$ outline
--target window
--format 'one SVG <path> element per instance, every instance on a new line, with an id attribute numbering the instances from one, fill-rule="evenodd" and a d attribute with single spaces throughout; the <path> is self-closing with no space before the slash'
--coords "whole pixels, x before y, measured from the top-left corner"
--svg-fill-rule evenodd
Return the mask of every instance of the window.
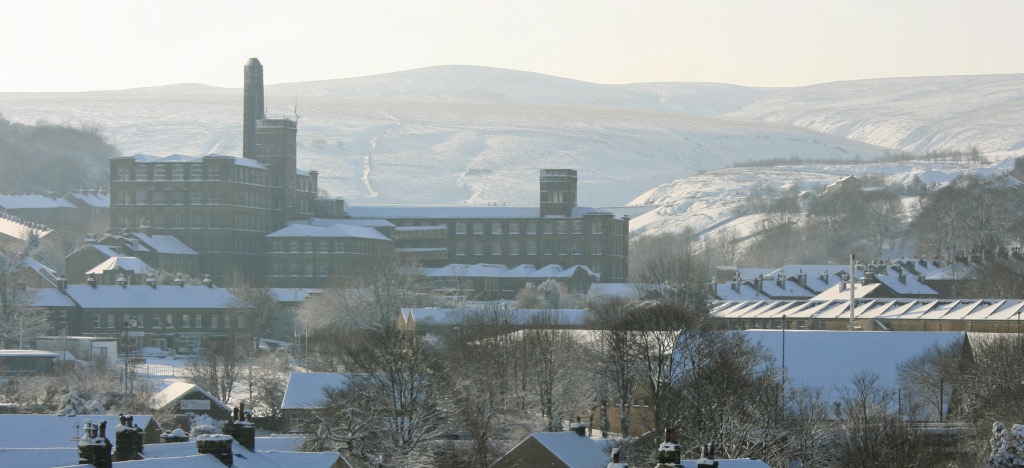
<path id="1" fill-rule="evenodd" d="M 166 328 L 173 328 L 173 315 L 171 314 L 166 314 L 165 318 L 166 320 Z"/>
<path id="2" fill-rule="evenodd" d="M 344 252 L 344 242 L 339 239 L 334 241 L 334 251 L 340 253 L 340 252 Z"/>
<path id="3" fill-rule="evenodd" d="M 456 241 L 456 255 L 458 256 L 462 256 L 466 255 L 466 244 L 464 240 L 460 240 Z"/>
<path id="4" fill-rule="evenodd" d="M 473 254 L 476 255 L 483 255 L 483 251 L 482 242 L 480 239 L 474 239 L 473 242 Z"/>
<path id="5" fill-rule="evenodd" d="M 313 251 L 313 240 L 311 239 L 306 239 L 305 242 L 305 252 L 308 253 L 312 253 Z"/>
<path id="6" fill-rule="evenodd" d="M 515 221 L 510 221 L 509 224 L 508 230 L 510 234 L 519 234 L 519 222 Z"/>
<path id="7" fill-rule="evenodd" d="M 297 253 L 298 251 L 298 241 L 296 240 L 290 240 L 289 243 L 289 252 L 293 253 Z"/>
<path id="8" fill-rule="evenodd" d="M 565 221 L 558 221 L 557 224 L 557 233 L 560 234 L 566 234 L 567 222 Z"/>
<path id="9" fill-rule="evenodd" d="M 593 220 L 591 224 L 591 233 L 594 234 L 602 234 L 603 232 L 603 220 Z"/>
<path id="10" fill-rule="evenodd" d="M 284 266 L 281 261 L 276 261 L 272 263 L 272 276 L 284 276 Z"/>
<path id="11" fill-rule="evenodd" d="M 537 221 L 528 221 L 527 224 L 527 234 L 531 235 L 537 233 Z"/>
<path id="12" fill-rule="evenodd" d="M 163 191 L 154 191 L 153 193 L 152 191 L 153 204 L 160 205 L 165 204 L 165 195 Z"/>
<path id="13" fill-rule="evenodd" d="M 601 241 L 597 240 L 593 240 L 591 244 L 591 255 L 595 255 L 598 256 L 603 255 L 603 250 Z"/>
<path id="14" fill-rule="evenodd" d="M 492 239 L 491 242 L 491 255 L 500 256 L 501 254 L 501 243 L 500 239 Z"/>
<path id="15" fill-rule="evenodd" d="M 191 219 L 190 226 L 194 229 L 202 228 L 202 215 L 198 213 L 193 213 L 190 215 Z"/>
<path id="16" fill-rule="evenodd" d="M 108 314 L 107 317 L 107 328 L 110 329 L 114 328 L 114 323 L 115 321 L 114 314 Z"/>
<path id="17" fill-rule="evenodd" d="M 218 328 L 219 324 L 218 323 L 218 315 L 216 314 L 211 314 L 210 324 L 210 328 Z"/>
<path id="18" fill-rule="evenodd" d="M 183 314 L 182 317 L 182 328 L 190 328 L 190 315 L 188 314 Z"/>
<path id="19" fill-rule="evenodd" d="M 143 165 L 136 165 L 136 181 L 146 181 L 148 178 L 148 170 L 147 166 Z"/>
<path id="20" fill-rule="evenodd" d="M 495 221 L 493 223 L 492 221 L 491 232 L 493 234 L 501 234 L 502 232 L 501 226 L 501 222 Z"/>
<path id="21" fill-rule="evenodd" d="M 129 167 L 123 166 L 118 166 L 117 171 L 117 180 L 122 181 L 126 181 L 130 180 L 130 171 Z"/>
<path id="22" fill-rule="evenodd" d="M 519 244 L 518 240 L 510 239 L 509 242 L 509 255 L 519 255 Z"/>
<path id="23" fill-rule="evenodd" d="M 581 234 L 582 232 L 582 225 L 583 225 L 582 221 L 577 220 L 572 222 L 572 233 L 575 234 Z"/>
<path id="24" fill-rule="evenodd" d="M 209 203 L 212 204 L 219 204 L 219 191 L 217 190 L 210 190 L 209 195 Z"/>
<path id="25" fill-rule="evenodd" d="M 211 166 L 208 171 L 209 175 L 209 180 L 215 181 L 219 180 L 219 167 L 215 166 Z"/>
<path id="26" fill-rule="evenodd" d="M 466 234 L 466 222 L 462 221 L 456 221 L 455 224 L 455 233 L 458 234 Z"/>
<path id="27" fill-rule="evenodd" d="M 190 189 L 190 205 L 200 205 L 202 202 L 202 192 L 197 189 Z"/>
<path id="28" fill-rule="evenodd" d="M 298 276 L 299 272 L 298 264 L 295 262 L 291 262 L 289 273 L 290 276 Z"/>
<path id="29" fill-rule="evenodd" d="M 184 217 L 181 213 L 177 213 L 172 216 L 172 228 L 184 228 Z"/>
<path id="30" fill-rule="evenodd" d="M 476 234 L 483 234 L 483 222 L 481 221 L 475 221 L 473 227 L 473 233 Z"/>
<path id="31" fill-rule="evenodd" d="M 184 168 L 182 164 L 173 164 L 172 167 L 172 180 L 180 181 L 184 179 Z"/>
<path id="32" fill-rule="evenodd" d="M 98 329 L 102 327 L 101 322 L 101 315 L 99 314 L 94 314 L 93 317 L 93 327 L 94 329 Z"/>
<path id="33" fill-rule="evenodd" d="M 155 165 L 153 173 L 153 181 L 162 181 L 166 179 L 166 170 L 164 165 Z"/>
<path id="34" fill-rule="evenodd" d="M 195 322 L 195 328 L 202 328 L 202 315 L 200 314 L 195 314 L 194 320 Z"/>
<path id="35" fill-rule="evenodd" d="M 318 266 L 318 276 L 323 277 L 329 276 L 328 275 L 328 266 L 327 262 L 321 262 Z"/>
<path id="36" fill-rule="evenodd" d="M 526 241 L 526 255 L 537 255 L 537 242 L 534 238 Z"/>
<path id="37" fill-rule="evenodd" d="M 147 199 L 148 191 L 145 189 L 140 188 L 135 190 L 135 204 L 140 205 L 144 205 L 147 203 Z"/>
<path id="38" fill-rule="evenodd" d="M 543 224 L 545 234 L 552 234 L 553 232 L 553 222 L 549 221 L 545 221 Z"/>
<path id="39" fill-rule="evenodd" d="M 572 240 L 572 255 L 582 255 L 582 241 L 579 239 L 576 239 Z"/>
<path id="40" fill-rule="evenodd" d="M 325 253 L 329 252 L 329 246 L 330 242 L 327 240 L 320 240 L 319 243 L 319 250 L 321 253 Z"/>
<path id="41" fill-rule="evenodd" d="M 202 180 L 202 166 L 199 164 L 191 164 L 190 167 L 190 180 Z"/>
<path id="42" fill-rule="evenodd" d="M 313 275 L 313 266 L 312 262 L 306 262 L 304 266 L 304 276 L 307 277 L 312 277 Z"/>

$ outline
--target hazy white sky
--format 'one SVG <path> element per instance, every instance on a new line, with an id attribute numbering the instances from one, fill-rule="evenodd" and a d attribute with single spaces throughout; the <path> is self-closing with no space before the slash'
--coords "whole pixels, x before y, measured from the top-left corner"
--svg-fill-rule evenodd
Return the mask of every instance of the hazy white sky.
<path id="1" fill-rule="evenodd" d="M 832 81 L 880 77 L 1024 72 L 1024 36 L 1019 29 L 1024 17 L 1024 1 L 1012 0 L 339 0 L 154 1 L 138 0 L 0 0 L 0 91 L 69 91 L 128 88 L 194 82 L 227 87 L 241 87 L 242 67 L 249 56 L 262 60 L 267 84 L 362 76 L 436 65 L 469 64 L 530 71 L 601 83 L 665 81 L 707 81 L 759 86 L 795 86 Z"/>

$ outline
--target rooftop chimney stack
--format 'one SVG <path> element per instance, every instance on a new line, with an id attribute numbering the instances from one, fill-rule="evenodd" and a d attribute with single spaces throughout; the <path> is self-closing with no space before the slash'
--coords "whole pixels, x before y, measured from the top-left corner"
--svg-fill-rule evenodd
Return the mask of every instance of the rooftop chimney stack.
<path id="1" fill-rule="evenodd" d="M 141 454 L 143 449 L 143 430 L 133 424 L 133 416 L 125 417 L 122 413 L 120 416 L 120 423 L 115 429 L 115 445 L 113 459 L 117 461 L 142 460 Z"/>
<path id="2" fill-rule="evenodd" d="M 681 452 L 680 447 L 676 440 L 675 428 L 665 428 L 665 441 L 658 447 L 658 461 L 657 468 L 670 468 L 681 467 Z"/>
<path id="3" fill-rule="evenodd" d="M 84 423 L 84 434 L 78 441 L 79 464 L 91 464 L 98 468 L 108 468 L 112 467 L 111 450 L 112 446 L 105 435 L 105 431 L 106 421 L 102 422 L 98 425 L 94 425 L 88 419 Z"/>
<path id="4" fill-rule="evenodd" d="M 233 462 L 232 443 L 234 439 L 231 436 L 223 434 L 205 434 L 197 437 L 196 441 L 198 454 L 212 454 L 226 466 L 232 466 Z"/>

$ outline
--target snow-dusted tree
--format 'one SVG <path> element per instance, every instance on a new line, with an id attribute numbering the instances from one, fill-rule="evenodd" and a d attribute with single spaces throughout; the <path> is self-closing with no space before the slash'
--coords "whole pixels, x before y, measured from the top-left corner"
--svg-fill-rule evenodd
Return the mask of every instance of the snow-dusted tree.
<path id="1" fill-rule="evenodd" d="M 448 388 L 444 381 L 443 363 L 435 342 L 427 336 L 399 327 L 398 318 L 402 307 L 416 306 L 428 299 L 430 283 L 414 268 L 397 256 L 381 256 L 359 276 L 348 281 L 345 289 L 331 292 L 333 303 L 300 311 L 300 315 L 311 322 L 318 340 L 325 348 L 309 349 L 313 355 L 326 348 L 336 353 L 337 370 L 355 374 L 345 390 L 336 394 L 328 403 L 339 414 L 349 415 L 349 422 L 330 420 L 323 434 L 337 442 L 356 443 L 351 440 L 354 436 L 367 450 L 360 455 L 378 460 L 382 466 L 417 466 L 429 456 L 429 442 L 440 437 L 446 429 Z M 340 437 L 334 425 L 347 426 L 355 420 L 373 429 L 368 432 Z"/>
<path id="2" fill-rule="evenodd" d="M 247 361 L 240 380 L 242 386 L 247 392 L 246 403 L 255 415 L 279 417 L 280 409 L 287 383 L 288 377 L 292 370 L 292 367 L 287 356 L 272 353 L 258 356 Z"/>
<path id="3" fill-rule="evenodd" d="M 986 468 L 1012 468 L 1024 466 L 1024 426 L 1015 423 L 1009 431 L 1001 422 L 994 422 L 992 429 L 992 437 L 990 441 L 991 450 L 986 464 Z"/>
<path id="4" fill-rule="evenodd" d="M 258 351 L 260 338 L 270 337 L 281 338 L 279 330 L 283 328 L 288 328 L 290 332 L 292 327 L 281 324 L 286 319 L 284 309 L 269 288 L 257 287 L 247 284 L 242 284 L 229 290 L 239 301 L 232 305 L 235 314 L 244 326 L 248 337 L 248 342 L 245 348 L 250 354 Z M 274 331 L 279 331 L 275 336 Z"/>
<path id="5" fill-rule="evenodd" d="M 595 330 L 597 361 L 596 376 L 599 385 L 607 389 L 606 394 L 610 395 L 618 410 L 621 435 L 628 439 L 630 435 L 630 413 L 634 405 L 634 399 L 641 384 L 641 375 L 633 348 L 632 332 L 628 323 L 629 305 L 620 299 L 614 298 L 589 305 L 589 323 Z M 602 408 L 608 402 L 598 401 Z M 606 413 L 602 413 L 602 418 L 606 417 Z"/>
<path id="6" fill-rule="evenodd" d="M 245 367 L 244 358 L 239 350 L 233 346 L 228 346 L 204 350 L 197 355 L 188 359 L 183 369 L 186 380 L 203 388 L 223 402 L 228 403 L 231 398 L 231 394 L 237 382 L 241 380 Z"/>
<path id="7" fill-rule="evenodd" d="M 842 397 L 835 414 L 837 422 L 836 428 L 838 436 L 831 446 L 831 466 L 840 467 L 887 466 L 931 466 L 928 460 L 929 454 L 923 442 L 920 432 L 910 426 L 897 411 L 897 393 L 891 389 L 878 385 L 878 374 L 860 372 L 851 382 L 853 387 L 841 391 Z"/>
<path id="8" fill-rule="evenodd" d="M 31 306 L 35 296 L 35 291 L 27 287 L 26 269 L 23 263 L 22 253 L 17 251 L 7 244 L 0 244 L 0 337 L 3 347 L 14 349 L 39 335 L 46 333 L 50 325 L 45 311 Z"/>

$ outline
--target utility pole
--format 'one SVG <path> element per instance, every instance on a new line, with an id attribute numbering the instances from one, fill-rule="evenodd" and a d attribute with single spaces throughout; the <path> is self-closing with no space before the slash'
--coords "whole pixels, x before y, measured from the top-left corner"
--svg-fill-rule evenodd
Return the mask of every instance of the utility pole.
<path id="1" fill-rule="evenodd" d="M 850 270 L 849 274 L 850 298 L 849 310 L 850 324 L 850 330 L 855 331 L 855 308 L 856 304 L 854 287 L 855 289 L 854 271 L 855 273 L 855 258 L 854 254 L 850 254 Z"/>

